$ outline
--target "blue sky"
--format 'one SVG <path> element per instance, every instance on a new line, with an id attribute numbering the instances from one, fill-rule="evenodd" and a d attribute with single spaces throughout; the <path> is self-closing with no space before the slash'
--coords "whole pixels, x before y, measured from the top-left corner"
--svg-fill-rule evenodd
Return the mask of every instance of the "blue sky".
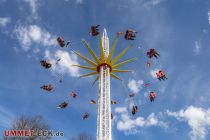
<path id="1" fill-rule="evenodd" d="M 90 87 L 94 77 L 78 79 L 78 76 L 86 72 L 70 66 L 76 63 L 85 65 L 85 62 L 75 56 L 71 51 L 75 50 L 85 55 L 90 57 L 86 48 L 81 43 L 81 39 L 85 38 L 96 52 L 99 53 L 99 42 L 98 37 L 90 37 L 89 32 L 91 24 L 100 24 L 100 32 L 106 27 L 111 45 L 115 36 L 116 32 L 132 28 L 139 32 L 135 41 L 125 41 L 121 36 L 117 44 L 116 55 L 129 45 L 135 46 L 127 52 L 122 60 L 124 60 L 134 57 L 139 59 L 122 68 L 135 70 L 129 74 L 118 74 L 123 80 L 123 82 L 111 79 L 111 97 L 119 102 L 117 105 L 112 106 L 112 111 L 115 117 L 112 122 L 113 136 L 113 140 L 125 140 L 129 139 L 136 140 L 140 139 L 149 140 L 169 139 L 174 140 L 180 139 L 185 140 L 208 140 L 210 136 L 210 92 L 209 62 L 210 46 L 210 1 L 206 0 L 98 0 L 86 1 L 88 0 L 47 0 L 43 1 L 39 0 L 0 0 L 0 38 L 1 42 L 0 47 L 0 72 L 1 76 L 0 89 L 0 130 L 9 129 L 13 119 L 23 114 L 30 115 L 42 115 L 53 130 L 65 131 L 65 140 L 81 132 L 86 132 L 95 137 L 96 131 L 96 122 L 97 106 L 88 104 L 89 99 L 97 99 L 97 83 L 94 87 Z M 40 59 L 46 59 L 54 63 L 56 59 L 62 56 L 60 64 L 50 70 L 46 70 L 41 67 L 39 63 Z M 56 38 L 61 35 L 65 39 L 72 41 L 73 45 L 69 48 L 61 48 L 57 45 Z M 156 60 L 155 59 L 149 60 L 145 54 L 151 48 L 156 48 L 162 57 Z M 158 81 L 154 76 L 155 70 L 163 69 L 166 73 L 168 80 L 163 82 Z M 41 90 L 40 86 L 51 82 L 56 87 L 51 94 Z M 148 99 L 149 91 L 157 91 L 157 100 L 151 104 Z M 64 110 L 55 109 L 57 105 L 65 100 L 69 101 L 69 107 Z M 136 103 L 139 107 L 139 113 L 135 116 L 131 116 L 131 106 Z M 79 95 L 77 99 L 71 99 L 68 94 L 73 90 L 77 91 Z M 83 121 L 81 118 L 84 112 L 90 112 L 90 119 Z M 137 94 L 134 100 L 129 100 L 128 95 L 131 91 Z M 149 69 L 145 66 L 147 61 L 150 61 L 152 65 Z M 63 77 L 63 83 L 58 83 L 59 77 Z M 150 83 L 149 88 L 144 86 L 145 83 Z"/>

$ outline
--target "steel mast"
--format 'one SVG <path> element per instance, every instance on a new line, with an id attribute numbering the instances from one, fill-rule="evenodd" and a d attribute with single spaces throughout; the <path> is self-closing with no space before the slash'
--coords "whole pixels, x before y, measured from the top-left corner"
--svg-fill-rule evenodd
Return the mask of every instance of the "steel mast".
<path id="1" fill-rule="evenodd" d="M 111 103 L 110 96 L 110 67 L 107 65 L 102 65 L 101 67 L 100 65 L 99 80 L 99 84 L 98 103 L 98 108 L 97 127 L 97 140 L 111 140 L 111 106 L 110 101 Z M 107 35 L 106 29 L 104 29 L 102 37 L 102 45 L 105 59 L 106 58 L 107 58 L 109 54 L 109 39 Z"/>

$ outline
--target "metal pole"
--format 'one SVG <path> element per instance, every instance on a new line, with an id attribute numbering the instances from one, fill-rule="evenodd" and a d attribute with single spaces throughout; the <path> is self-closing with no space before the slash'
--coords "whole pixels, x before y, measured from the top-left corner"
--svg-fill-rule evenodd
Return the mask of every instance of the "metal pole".
<path id="1" fill-rule="evenodd" d="M 99 86 L 98 105 L 97 131 L 97 140 L 111 140 L 112 136 L 111 129 L 111 112 L 110 93 L 110 68 L 105 65 L 104 65 L 100 67 L 100 71 Z M 106 29 L 104 29 L 102 38 L 102 42 L 104 51 L 105 57 L 108 57 L 109 53 L 109 40 L 107 34 Z"/>

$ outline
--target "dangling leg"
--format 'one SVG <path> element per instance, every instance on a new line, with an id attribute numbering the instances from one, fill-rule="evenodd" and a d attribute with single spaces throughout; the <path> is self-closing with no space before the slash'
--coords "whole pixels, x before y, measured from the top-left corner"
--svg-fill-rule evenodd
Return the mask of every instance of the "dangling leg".
<path id="1" fill-rule="evenodd" d="M 164 74 L 163 78 L 164 76 L 164 79 L 168 79 Z"/>
<path id="2" fill-rule="evenodd" d="M 157 55 L 156 54 L 152 55 L 157 59 Z"/>
<path id="3" fill-rule="evenodd" d="M 70 45 L 70 41 L 69 40 L 66 44 L 66 48 L 67 47 Z"/>
<path id="4" fill-rule="evenodd" d="M 151 103 L 153 100 L 151 96 L 150 99 Z"/>
<path id="5" fill-rule="evenodd" d="M 130 37 L 130 40 L 134 40 L 134 38 L 132 37 Z"/>
<path id="6" fill-rule="evenodd" d="M 135 38 L 137 36 L 134 34 L 130 34 L 132 35 L 130 36 Z"/>

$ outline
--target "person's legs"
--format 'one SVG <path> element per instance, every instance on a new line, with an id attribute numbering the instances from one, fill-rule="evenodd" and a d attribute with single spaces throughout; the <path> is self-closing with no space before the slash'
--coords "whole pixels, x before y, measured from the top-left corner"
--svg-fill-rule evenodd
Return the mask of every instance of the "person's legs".
<path id="1" fill-rule="evenodd" d="M 152 55 L 156 58 L 157 58 L 157 55 L 156 54 Z"/>
<path id="2" fill-rule="evenodd" d="M 136 37 L 136 35 L 135 34 L 131 34 L 131 37 Z"/>
<path id="3" fill-rule="evenodd" d="M 163 79 L 166 80 L 167 79 L 164 74 Z"/>
<path id="4" fill-rule="evenodd" d="M 132 115 L 135 115 L 135 113 L 136 112 L 132 111 Z"/>
<path id="5" fill-rule="evenodd" d="M 70 44 L 70 42 L 69 40 L 66 44 L 66 46 Z"/>

